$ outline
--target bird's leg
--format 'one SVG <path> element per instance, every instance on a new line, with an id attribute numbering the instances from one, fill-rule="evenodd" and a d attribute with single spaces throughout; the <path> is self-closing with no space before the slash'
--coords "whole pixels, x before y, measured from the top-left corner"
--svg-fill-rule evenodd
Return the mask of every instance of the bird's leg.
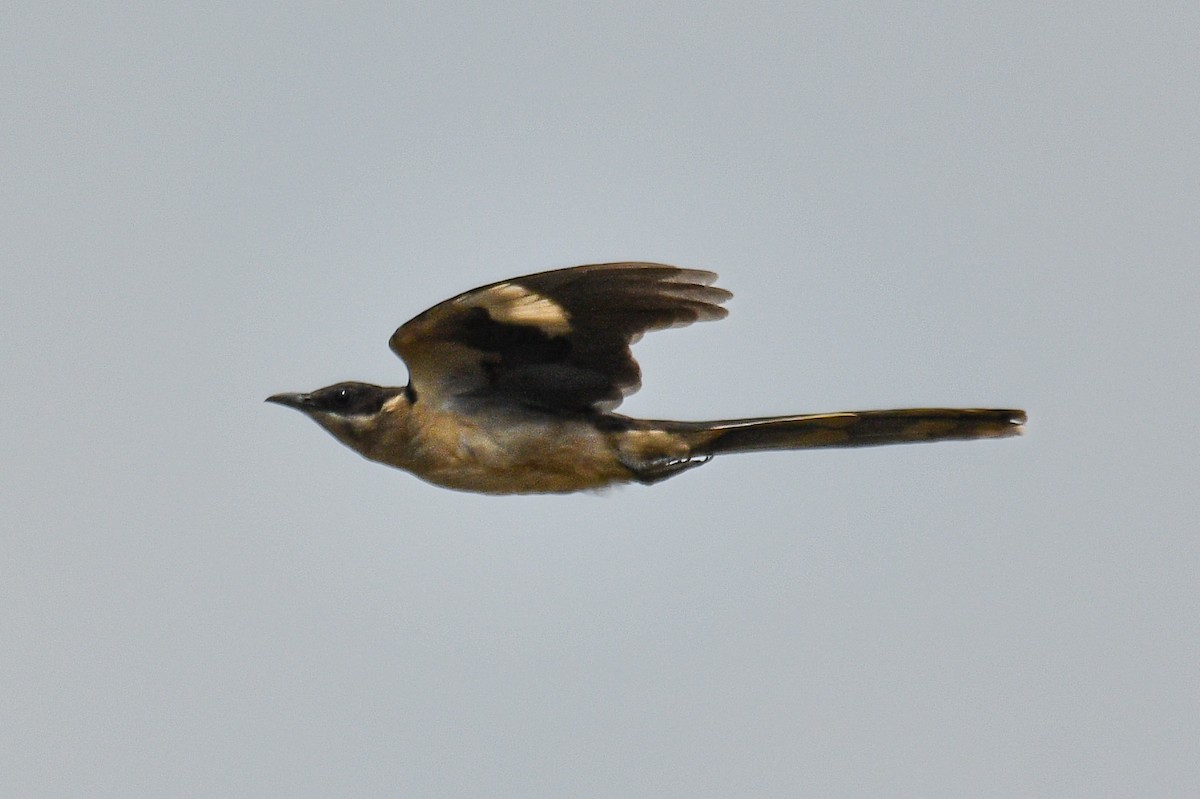
<path id="1" fill-rule="evenodd" d="M 622 456 L 621 461 L 633 474 L 636 481 L 646 485 L 651 485 L 691 469 L 705 464 L 713 458 L 710 454 L 700 457 L 691 457 L 677 458 L 663 457 L 647 460 L 635 460 L 626 456 Z"/>

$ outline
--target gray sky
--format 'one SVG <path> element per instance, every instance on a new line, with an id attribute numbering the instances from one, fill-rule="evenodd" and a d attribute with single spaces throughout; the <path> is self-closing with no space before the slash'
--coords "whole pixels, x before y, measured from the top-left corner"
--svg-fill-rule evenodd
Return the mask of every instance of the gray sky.
<path id="1" fill-rule="evenodd" d="M 3 392 L 0 569 L 0 794 L 7 796 L 714 796 L 1179 796 L 1200 794 L 1200 587 L 1197 318 L 1200 307 L 1200 13 L 1195 4 L 934 4 L 647 4 L 211 5 L 6 3 L 0 12 Z M 716 270 L 735 295 L 728 321 L 650 336 L 637 347 L 646 387 L 621 408 L 632 415 L 697 418 L 939 404 L 1027 407 L 1029 435 L 1013 441 L 727 457 L 662 485 L 572 497 L 486 498 L 446 491 L 360 459 L 296 413 L 263 404 L 265 395 L 352 379 L 402 384 L 405 372 L 385 346 L 394 327 L 434 302 L 480 284 L 544 268 L 639 258 Z"/>

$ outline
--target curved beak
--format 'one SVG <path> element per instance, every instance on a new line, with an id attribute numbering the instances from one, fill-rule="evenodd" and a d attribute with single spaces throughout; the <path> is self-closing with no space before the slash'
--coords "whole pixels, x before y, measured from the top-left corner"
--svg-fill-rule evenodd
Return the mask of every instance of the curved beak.
<path id="1" fill-rule="evenodd" d="M 281 405 L 299 410 L 306 410 L 311 395 L 304 393 L 280 393 L 269 397 L 264 401 Z"/>

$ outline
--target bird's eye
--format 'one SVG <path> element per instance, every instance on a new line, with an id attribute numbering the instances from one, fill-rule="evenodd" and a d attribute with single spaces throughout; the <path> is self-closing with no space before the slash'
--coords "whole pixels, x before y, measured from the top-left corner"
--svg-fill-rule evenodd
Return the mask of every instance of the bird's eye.
<path id="1" fill-rule="evenodd" d="M 340 409 L 347 409 L 351 407 L 359 397 L 360 393 L 351 386 L 344 386 L 339 388 L 333 398 L 334 404 Z"/>

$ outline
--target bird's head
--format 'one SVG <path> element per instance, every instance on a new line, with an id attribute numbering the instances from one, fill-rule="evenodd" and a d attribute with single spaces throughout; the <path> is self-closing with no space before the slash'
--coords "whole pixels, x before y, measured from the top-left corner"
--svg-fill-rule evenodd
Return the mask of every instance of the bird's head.
<path id="1" fill-rule="evenodd" d="M 349 381 L 339 383 L 307 393 L 282 393 L 268 397 L 265 401 L 300 410 L 343 443 L 367 456 L 385 417 L 390 414 L 403 413 L 408 404 L 405 387 L 384 387 L 365 383 Z"/>

